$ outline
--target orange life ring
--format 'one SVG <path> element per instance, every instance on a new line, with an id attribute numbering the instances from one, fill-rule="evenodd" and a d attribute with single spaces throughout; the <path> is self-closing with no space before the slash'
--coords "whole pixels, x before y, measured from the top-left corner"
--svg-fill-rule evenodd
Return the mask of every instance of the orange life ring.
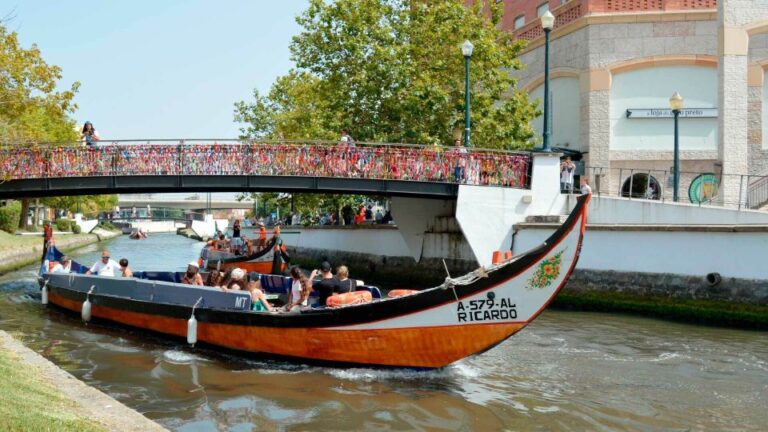
<path id="1" fill-rule="evenodd" d="M 356 291 L 347 293 L 333 295 L 326 300 L 326 305 L 330 307 L 336 307 L 350 305 L 361 304 L 371 302 L 372 298 L 372 294 L 368 291 Z"/>
<path id="2" fill-rule="evenodd" d="M 419 292 L 418 290 L 410 289 L 394 289 L 388 292 L 388 297 L 392 298 L 405 296 L 415 294 Z"/>

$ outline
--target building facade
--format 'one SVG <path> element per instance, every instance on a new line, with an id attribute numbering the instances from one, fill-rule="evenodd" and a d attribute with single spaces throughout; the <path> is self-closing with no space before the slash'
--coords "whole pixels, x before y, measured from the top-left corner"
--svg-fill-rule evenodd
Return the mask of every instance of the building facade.
<path id="1" fill-rule="evenodd" d="M 768 190 L 768 92 L 765 75 L 768 64 L 768 0 L 504 0 L 505 16 L 501 27 L 529 43 L 520 58 L 527 68 L 517 72 L 518 86 L 539 100 L 543 95 L 544 39 L 539 16 L 549 9 L 556 18 L 550 48 L 552 146 L 582 155 L 586 174 L 603 193 L 649 198 L 671 199 L 674 123 L 669 110 L 669 98 L 676 91 L 684 97 L 685 108 L 679 120 L 681 166 L 680 197 L 683 202 L 702 200 L 733 206 L 759 207 L 765 204 L 761 188 Z M 535 126 L 541 132 L 542 122 L 540 117 Z"/>

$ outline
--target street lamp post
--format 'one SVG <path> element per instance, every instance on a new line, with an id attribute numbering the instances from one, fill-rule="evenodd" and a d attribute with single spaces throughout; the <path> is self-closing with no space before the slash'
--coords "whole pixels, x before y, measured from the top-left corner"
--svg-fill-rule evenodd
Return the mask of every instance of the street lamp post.
<path id="1" fill-rule="evenodd" d="M 551 133 L 550 129 L 549 112 L 549 86 L 550 82 L 549 73 L 549 55 L 550 33 L 554 25 L 555 18 L 550 11 L 546 11 L 541 17 L 541 24 L 545 34 L 544 85 L 543 134 L 543 146 L 542 150 L 547 152 L 550 151 L 550 137 Z"/>
<path id="2" fill-rule="evenodd" d="M 670 97 L 669 101 L 670 107 L 674 116 L 674 147 L 673 178 L 673 201 L 678 202 L 678 194 L 680 175 L 679 144 L 679 129 L 678 125 L 679 121 L 679 116 L 684 105 L 684 99 L 677 91 Z"/>
<path id="3" fill-rule="evenodd" d="M 465 60 L 465 119 L 464 142 L 464 146 L 470 146 L 471 133 L 470 112 L 470 60 L 473 52 L 474 46 L 469 40 L 465 40 L 461 46 L 461 50 Z"/>

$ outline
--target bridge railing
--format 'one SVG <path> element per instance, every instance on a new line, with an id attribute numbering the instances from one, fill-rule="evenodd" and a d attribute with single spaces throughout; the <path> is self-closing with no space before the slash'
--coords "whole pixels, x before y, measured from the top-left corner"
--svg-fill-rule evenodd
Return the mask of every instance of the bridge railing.
<path id="1" fill-rule="evenodd" d="M 260 142 L 244 143 L 236 142 L 192 143 L 176 140 L 175 143 L 138 141 L 103 144 L 94 147 L 72 146 L 42 146 L 35 148 L 0 148 L 0 168 L 6 180 L 81 176 L 184 175 L 225 175 L 298 176 L 398 180 L 430 182 L 458 182 L 477 185 L 492 185 L 524 188 L 529 186 L 530 153 L 494 150 L 394 144 L 390 145 L 359 143 L 353 147 L 323 142 L 307 142 L 287 144 L 283 142 Z"/>

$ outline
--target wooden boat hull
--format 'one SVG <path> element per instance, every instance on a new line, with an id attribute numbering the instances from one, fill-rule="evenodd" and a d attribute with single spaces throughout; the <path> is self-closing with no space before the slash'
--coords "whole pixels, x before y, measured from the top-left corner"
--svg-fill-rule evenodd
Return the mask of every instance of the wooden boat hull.
<path id="1" fill-rule="evenodd" d="M 273 273 L 275 253 L 274 248 L 276 243 L 276 239 L 272 238 L 267 243 L 265 247 L 249 255 L 237 256 L 230 253 L 225 253 L 209 248 L 201 259 L 208 264 L 204 267 L 209 270 L 216 270 L 225 271 L 236 268 L 240 268 L 248 272 L 255 272 L 265 274 Z M 277 272 L 281 273 L 287 268 L 283 255 Z"/>
<path id="2" fill-rule="evenodd" d="M 508 262 L 455 279 L 452 283 L 422 291 L 416 294 L 347 307 L 314 309 L 295 314 L 275 314 L 199 307 L 195 313 L 198 324 L 197 341 L 230 349 L 315 362 L 352 364 L 373 366 L 421 368 L 441 368 L 465 357 L 483 352 L 502 342 L 535 319 L 566 283 L 578 259 L 585 225 L 588 196 L 581 198 L 566 222 L 542 246 Z M 110 295 L 98 295 L 98 289 L 88 297 L 92 305 L 92 316 L 117 323 L 179 337 L 187 336 L 187 321 L 193 312 L 190 305 L 165 304 Z M 67 286 L 64 278 L 50 278 L 49 302 L 74 312 L 80 312 L 87 293 Z"/>

